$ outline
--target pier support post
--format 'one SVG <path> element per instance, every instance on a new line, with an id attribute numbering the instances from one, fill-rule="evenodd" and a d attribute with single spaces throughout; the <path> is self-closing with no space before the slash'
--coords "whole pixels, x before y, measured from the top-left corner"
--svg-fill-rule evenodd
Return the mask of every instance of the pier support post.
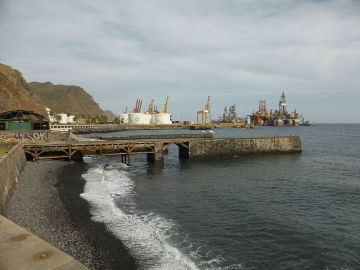
<path id="1" fill-rule="evenodd" d="M 77 150 L 72 154 L 72 160 L 77 161 L 83 161 L 83 153 L 81 151 Z"/>
<path id="2" fill-rule="evenodd" d="M 123 163 L 130 166 L 131 165 L 130 162 L 130 154 L 122 154 L 121 157 L 121 163 Z"/>
<path id="3" fill-rule="evenodd" d="M 164 153 L 163 148 L 164 148 L 162 143 L 155 143 L 154 150 L 154 152 L 152 153 L 148 153 L 147 156 L 147 160 L 150 162 L 159 163 L 163 163 L 164 161 Z"/>
<path id="4" fill-rule="evenodd" d="M 180 143 L 182 144 L 178 144 L 179 152 L 179 158 L 185 160 L 189 159 L 189 143 Z"/>

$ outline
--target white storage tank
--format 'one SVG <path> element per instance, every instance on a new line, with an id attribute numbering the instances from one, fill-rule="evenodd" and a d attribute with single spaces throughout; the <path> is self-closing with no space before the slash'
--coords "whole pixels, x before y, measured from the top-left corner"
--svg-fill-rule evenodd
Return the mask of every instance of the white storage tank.
<path id="1" fill-rule="evenodd" d="M 57 115 L 61 117 L 61 119 L 59 121 L 60 124 L 67 124 L 68 122 L 68 115 L 66 113 L 62 113 Z"/>
<path id="2" fill-rule="evenodd" d="M 149 124 L 151 123 L 152 115 L 148 113 L 144 113 L 146 114 L 143 114 L 142 119 L 142 123 L 145 124 Z"/>
<path id="3" fill-rule="evenodd" d="M 123 113 L 119 115 L 119 118 L 120 124 L 129 124 L 129 114 L 125 113 Z"/>
<path id="4" fill-rule="evenodd" d="M 74 120 L 75 116 L 74 115 L 70 115 L 69 117 L 68 115 L 68 123 L 74 123 Z"/>
<path id="5" fill-rule="evenodd" d="M 155 124 L 159 125 L 166 124 L 172 124 L 171 119 L 171 115 L 167 113 L 157 113 L 159 114 L 155 114 Z"/>
<path id="6" fill-rule="evenodd" d="M 156 123 L 156 114 L 151 114 L 151 117 L 150 124 L 155 125 Z"/>
<path id="7" fill-rule="evenodd" d="M 141 113 L 130 113 L 129 116 L 129 124 L 132 125 L 142 124 L 143 122 L 143 114 Z"/>

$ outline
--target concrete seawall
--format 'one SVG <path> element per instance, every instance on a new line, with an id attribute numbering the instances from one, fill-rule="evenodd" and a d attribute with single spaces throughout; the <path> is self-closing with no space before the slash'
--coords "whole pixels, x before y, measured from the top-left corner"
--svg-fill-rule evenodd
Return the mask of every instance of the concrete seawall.
<path id="1" fill-rule="evenodd" d="M 151 139 L 155 140 L 160 139 L 176 139 L 180 138 L 191 139 L 212 139 L 213 135 L 210 133 L 203 133 L 201 134 L 171 134 L 151 135 L 139 135 L 119 136 L 81 136 L 84 138 L 90 139 L 111 140 L 136 140 Z"/>
<path id="2" fill-rule="evenodd" d="M 108 133 L 120 131 L 139 130 L 156 130 L 177 129 L 186 129 L 190 128 L 188 126 L 172 124 L 166 125 L 124 125 L 114 124 L 110 124 L 108 125 L 99 125 L 98 127 L 84 128 L 73 128 L 72 131 L 75 134 L 79 134 L 100 133 Z"/>
<path id="3" fill-rule="evenodd" d="M 241 138 L 230 138 L 194 141 L 190 141 L 189 146 L 189 150 L 179 148 L 180 153 L 180 157 L 190 159 L 202 159 L 223 158 L 240 156 L 245 154 L 266 153 L 298 153 L 302 151 L 301 146 L 301 139 L 297 136 L 288 136 L 284 137 L 275 137 Z"/>
<path id="4" fill-rule="evenodd" d="M 7 207 L 10 201 L 17 184 L 18 178 L 21 172 L 24 168 L 26 164 L 26 160 L 25 156 L 24 151 L 21 144 L 18 144 L 9 150 L 9 152 L 2 156 L 0 156 L 0 214 L 5 216 Z"/>
<path id="5" fill-rule="evenodd" d="M 5 218 L 0 215 L 0 238 L 1 242 L 0 249 L 0 269 L 5 270 L 23 269 L 34 270 L 48 269 L 67 270 L 71 269 L 76 270 L 84 270 L 88 269 L 72 257 L 66 254 L 28 231 Z"/>

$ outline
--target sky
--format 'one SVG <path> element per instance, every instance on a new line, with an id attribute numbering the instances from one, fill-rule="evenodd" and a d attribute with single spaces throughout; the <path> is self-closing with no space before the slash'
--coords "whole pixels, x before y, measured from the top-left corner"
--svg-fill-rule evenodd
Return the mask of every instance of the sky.
<path id="1" fill-rule="evenodd" d="M 259 0 L 114 0 L 95 1 L 91 0 L 0 0 L 0 62 L 20 70 L 27 81 L 51 82 L 55 84 L 78 85 L 90 93 L 103 109 L 108 109 L 117 114 L 123 112 L 126 106 L 133 109 L 137 97 L 143 99 L 143 110 L 153 98 L 160 109 L 167 96 L 171 96 L 169 108 L 175 120 L 196 120 L 196 111 L 203 108 L 207 100 L 207 96 L 211 96 L 213 117 L 220 116 L 226 106 L 235 104 L 240 115 L 250 114 L 257 109 L 259 100 L 267 100 L 268 108 L 277 109 L 281 93 L 285 91 L 289 111 L 297 110 L 305 119 L 319 123 L 360 123 L 360 1 L 344 0 L 333 1 Z"/>

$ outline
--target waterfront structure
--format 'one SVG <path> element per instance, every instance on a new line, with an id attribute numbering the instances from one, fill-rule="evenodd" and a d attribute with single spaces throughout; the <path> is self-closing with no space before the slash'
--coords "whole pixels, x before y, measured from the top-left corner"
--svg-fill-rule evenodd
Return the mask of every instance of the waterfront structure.
<path id="1" fill-rule="evenodd" d="M 60 113 L 62 114 L 57 114 L 58 119 L 57 119 L 60 125 L 61 124 L 71 124 L 75 123 L 74 118 L 75 120 L 75 116 L 73 115 L 69 115 L 65 113 Z"/>
<path id="2" fill-rule="evenodd" d="M 49 122 L 46 117 L 40 114 L 31 111 L 21 110 L 12 111 L 4 112 L 0 114 L 0 130 L 7 130 L 11 131 L 18 130 L 49 130 Z"/>
<path id="3" fill-rule="evenodd" d="M 223 115 L 221 120 L 220 123 L 243 123 L 244 121 L 244 119 L 240 117 L 238 117 L 236 108 L 235 104 L 228 107 L 230 108 L 228 110 L 226 106 L 225 106 Z"/>
<path id="4" fill-rule="evenodd" d="M 66 113 L 55 114 L 57 115 L 55 117 L 54 113 L 53 113 L 50 108 L 46 107 L 45 108 L 47 112 L 50 123 L 67 124 L 74 124 L 75 122 L 75 115 L 70 115 Z"/>
<path id="5" fill-rule="evenodd" d="M 123 162 L 130 164 L 130 156 L 136 154 L 147 154 L 148 161 L 159 162 L 163 162 L 169 145 L 174 144 L 179 147 L 179 159 L 201 159 L 235 157 L 245 154 L 264 153 L 296 153 L 301 152 L 301 139 L 297 136 L 268 137 L 250 138 L 191 138 L 179 135 L 172 135 L 172 138 L 165 138 L 133 140 L 90 141 L 74 142 L 24 143 L 23 147 L 27 156 L 35 160 L 40 159 L 56 158 L 81 159 L 83 155 L 120 156 Z"/>
<path id="6" fill-rule="evenodd" d="M 284 93 L 285 92 L 283 92 L 280 99 L 279 104 L 279 112 L 282 113 L 287 113 L 287 110 L 286 97 Z"/>
<path id="7" fill-rule="evenodd" d="M 279 106 L 278 110 L 273 111 L 273 110 L 268 111 L 266 105 L 266 100 L 259 100 L 259 110 L 248 116 L 250 119 L 251 125 L 262 126 L 298 126 L 306 123 L 301 115 L 295 109 L 294 112 L 290 113 L 287 110 L 287 106 L 286 97 L 283 91 L 279 101 Z"/>
<path id="8" fill-rule="evenodd" d="M 119 115 L 119 120 L 120 124 L 129 124 L 129 114 L 127 113 L 123 113 Z"/>
<path id="9" fill-rule="evenodd" d="M 204 107 L 204 109 L 197 111 L 197 123 L 200 124 L 207 124 L 211 123 L 211 106 L 210 102 L 211 98 L 212 97 L 208 96 L 207 104 Z"/>
<path id="10" fill-rule="evenodd" d="M 157 107 L 152 99 L 146 112 L 142 113 L 141 110 L 142 104 L 142 100 L 137 99 L 135 106 L 131 113 L 127 113 L 127 107 L 124 113 L 119 114 L 120 124 L 123 125 L 168 125 L 172 124 L 171 115 L 168 111 L 169 96 L 167 98 L 164 107 L 163 111 L 158 111 Z"/>
<path id="11" fill-rule="evenodd" d="M 82 124 L 78 123 L 68 124 L 63 124 L 51 123 L 50 126 L 50 130 L 55 131 L 65 132 L 70 131 L 74 129 L 98 129 L 102 127 L 103 127 L 103 125 L 97 124 Z"/>
<path id="12" fill-rule="evenodd" d="M 45 109 L 48 115 L 49 121 L 51 123 L 55 123 L 57 121 L 56 118 L 50 108 L 46 107 L 45 108 Z"/>

